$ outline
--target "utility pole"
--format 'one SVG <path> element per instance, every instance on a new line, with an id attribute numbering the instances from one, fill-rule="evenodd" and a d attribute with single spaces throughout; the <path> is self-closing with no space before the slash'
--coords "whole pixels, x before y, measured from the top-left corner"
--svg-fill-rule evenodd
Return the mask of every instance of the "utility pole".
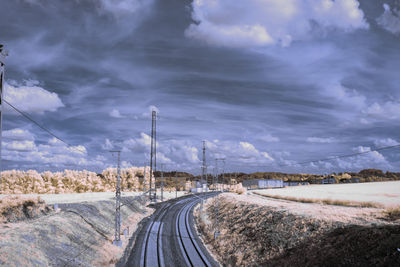
<path id="1" fill-rule="evenodd" d="M 216 161 L 216 165 L 217 179 L 217 185 L 219 181 L 218 170 L 218 160 L 224 161 L 223 162 L 222 177 L 223 180 L 224 178 L 224 174 L 225 162 L 225 158 L 216 158 L 215 161 Z"/>
<path id="2" fill-rule="evenodd" d="M 153 110 L 152 112 L 152 116 L 154 116 L 154 171 L 156 174 L 157 170 L 157 134 L 156 128 L 157 120 L 157 112 Z M 154 188 L 154 198 L 157 203 L 157 189 L 156 184 L 157 178 L 155 175 Z"/>
<path id="3" fill-rule="evenodd" d="M 219 209 L 219 205 L 218 198 L 216 198 L 216 225 L 217 227 L 214 232 L 214 239 L 218 239 L 217 238 L 220 234 L 220 232 L 218 230 L 218 223 Z M 216 182 L 217 180 L 216 187 L 218 184 L 219 179 L 218 172 L 218 160 L 225 160 L 221 158 L 216 158 L 215 160 L 216 164 L 215 168 L 216 172 Z"/>
<path id="4" fill-rule="evenodd" d="M 109 151 L 112 153 L 117 153 L 118 160 L 117 167 L 117 174 L 116 193 L 116 203 L 115 222 L 115 238 L 113 242 L 114 245 L 121 247 L 122 243 L 120 237 L 121 218 L 120 211 L 121 192 L 120 167 L 120 150 Z"/>
<path id="5" fill-rule="evenodd" d="M 224 176 L 225 174 L 225 159 L 222 159 L 223 163 L 222 176 L 222 184 L 221 182 L 222 192 L 224 189 L 224 184 L 225 180 Z"/>
<path id="6" fill-rule="evenodd" d="M 1 183 L 1 179 L 2 161 L 1 163 L 2 153 L 1 155 L 2 149 L 1 150 L 2 145 L 2 126 L 3 106 L 3 86 L 4 82 L 5 64 L 5 57 L 9 54 L 3 49 L 3 45 L 1 43 L 0 46 L 0 185 Z"/>
<path id="7" fill-rule="evenodd" d="M 151 142 L 150 161 L 150 172 L 149 191 L 149 198 L 151 202 L 153 198 L 152 193 L 152 180 L 153 172 L 157 171 L 156 170 L 156 111 L 153 110 L 152 113 L 152 119 L 151 138 Z M 153 155 L 154 157 L 154 163 L 153 160 Z M 154 170 L 153 167 L 153 162 L 154 164 Z M 156 187 L 155 185 L 155 189 L 156 191 Z"/>
<path id="8" fill-rule="evenodd" d="M 164 167 L 166 165 L 162 164 L 161 165 L 161 202 L 163 202 L 163 198 L 164 184 L 164 179 L 163 175 Z"/>
<path id="9" fill-rule="evenodd" d="M 203 141 L 203 147 L 202 164 L 202 171 L 201 184 L 203 187 L 204 180 L 207 184 L 207 179 L 206 175 L 207 171 L 206 160 L 206 151 L 205 142 L 207 141 Z"/>
<path id="10" fill-rule="evenodd" d="M 143 185 L 143 194 L 145 192 L 145 188 L 146 184 L 145 180 L 146 178 L 146 163 L 144 163 L 144 170 Z"/>
<path id="11" fill-rule="evenodd" d="M 178 187 L 178 178 L 177 171 L 175 172 L 175 176 L 176 190 L 176 197 L 177 199 Z"/>

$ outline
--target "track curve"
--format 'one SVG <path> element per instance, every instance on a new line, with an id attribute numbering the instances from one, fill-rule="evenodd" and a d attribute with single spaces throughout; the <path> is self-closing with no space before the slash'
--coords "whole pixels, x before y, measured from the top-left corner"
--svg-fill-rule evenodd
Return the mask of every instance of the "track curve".
<path id="1" fill-rule="evenodd" d="M 208 252 L 194 229 L 193 207 L 200 202 L 201 198 L 206 198 L 214 196 L 214 193 L 206 193 L 181 198 L 164 203 L 159 203 L 156 211 L 143 226 L 139 233 L 133 249 L 130 255 L 126 266 L 154 267 L 175 266 L 219 266 Z"/>

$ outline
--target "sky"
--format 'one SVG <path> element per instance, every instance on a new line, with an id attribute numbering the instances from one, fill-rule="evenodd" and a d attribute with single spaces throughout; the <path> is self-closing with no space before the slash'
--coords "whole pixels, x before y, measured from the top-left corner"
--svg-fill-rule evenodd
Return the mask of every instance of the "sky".
<path id="1" fill-rule="evenodd" d="M 193 0 L 0 0 L 0 41 L 8 51 L 5 73 L 4 99 L 31 117 L 71 146 L 57 140 L 6 105 L 3 109 L 2 169 L 45 170 L 82 169 L 98 171 L 116 165 L 116 158 L 109 150 L 121 150 L 122 167 L 142 166 L 149 161 L 151 120 L 151 110 L 157 110 L 157 170 L 163 162 L 165 170 L 183 170 L 198 174 L 201 170 L 202 140 L 206 141 L 206 158 L 209 172 L 213 171 L 216 158 L 225 158 L 225 171 L 235 172 L 276 171 L 284 172 L 325 173 L 377 168 L 392 171 L 400 171 L 400 148 L 369 153 L 358 156 L 299 165 L 295 163 L 367 151 L 386 146 L 398 145 L 400 141 L 400 0 Z M 222 160 L 217 167 L 222 170 Z"/>

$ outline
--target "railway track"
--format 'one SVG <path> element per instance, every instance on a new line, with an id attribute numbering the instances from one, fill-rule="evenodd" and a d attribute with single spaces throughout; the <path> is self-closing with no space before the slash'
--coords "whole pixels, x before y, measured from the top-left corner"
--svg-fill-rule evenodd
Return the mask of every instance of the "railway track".
<path id="1" fill-rule="evenodd" d="M 186 263 L 189 266 L 212 266 L 200 248 L 191 229 L 189 222 L 189 217 L 191 209 L 192 211 L 193 206 L 197 204 L 200 200 L 195 200 L 185 205 L 179 212 L 178 217 L 176 221 L 176 226 L 178 235 L 179 244 Z"/>
<path id="2" fill-rule="evenodd" d="M 171 266 L 171 263 L 167 262 L 164 256 L 164 249 L 169 249 L 163 247 L 163 238 L 173 238 L 178 246 L 184 260 L 185 261 L 180 263 L 180 266 L 215 266 L 215 264 L 211 264 L 207 257 L 203 252 L 199 245 L 195 235 L 192 230 L 189 217 L 193 208 L 199 201 L 199 199 L 190 198 L 188 199 L 183 199 L 172 204 L 166 204 L 156 216 L 146 229 L 140 256 L 140 267 L 160 267 Z M 168 212 L 174 209 L 179 209 L 173 217 L 173 222 L 175 225 L 175 234 L 171 235 L 171 233 L 166 232 L 164 227 L 167 223 L 171 223 L 167 218 Z"/>

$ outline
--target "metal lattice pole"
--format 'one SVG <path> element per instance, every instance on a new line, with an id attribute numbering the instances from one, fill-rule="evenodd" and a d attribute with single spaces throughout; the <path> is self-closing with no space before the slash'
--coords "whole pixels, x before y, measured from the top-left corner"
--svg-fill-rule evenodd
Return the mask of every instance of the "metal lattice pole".
<path id="1" fill-rule="evenodd" d="M 215 159 L 215 177 L 214 186 L 214 190 L 217 191 L 218 177 L 218 159 Z"/>
<path id="2" fill-rule="evenodd" d="M 203 183 L 206 182 L 207 184 L 206 177 L 207 168 L 206 163 L 206 152 L 205 141 L 203 141 L 203 147 L 202 164 L 202 174 L 201 183 L 203 187 Z"/>
<path id="3" fill-rule="evenodd" d="M 219 234 L 218 227 L 218 219 L 219 213 L 218 198 L 216 198 L 216 204 L 215 202 L 216 208 L 216 226 L 217 226 L 214 232 L 214 239 L 216 239 L 217 238 Z M 215 190 L 217 189 L 218 179 L 218 159 L 215 159 L 215 178 L 216 182 L 215 186 Z"/>
<path id="4" fill-rule="evenodd" d="M 157 132 L 156 128 L 157 120 L 157 112 L 155 111 L 153 111 L 154 119 L 154 172 L 157 172 Z M 155 175 L 154 188 L 154 198 L 156 202 L 157 200 L 157 191 L 156 182 L 157 178 Z"/>
<path id="5" fill-rule="evenodd" d="M 224 176 L 225 174 L 225 159 L 222 159 L 223 163 L 222 175 L 221 190 L 222 191 L 224 190 L 224 186 L 225 180 Z"/>
<path id="6" fill-rule="evenodd" d="M 145 189 L 146 184 L 146 180 L 145 182 L 146 176 L 146 163 L 144 163 L 144 169 L 143 184 L 143 192 L 144 194 L 146 187 Z"/>
<path id="7" fill-rule="evenodd" d="M 164 185 L 164 179 L 163 174 L 164 168 L 164 164 L 161 164 L 161 201 L 163 201 L 163 197 Z"/>
<path id="8" fill-rule="evenodd" d="M 120 208 L 121 196 L 121 190 L 120 161 L 120 152 L 122 151 L 116 150 L 114 151 L 109 151 L 112 153 L 117 153 L 118 160 L 117 167 L 117 174 L 116 193 L 116 203 L 115 222 L 115 238 L 113 244 L 118 245 L 116 246 L 121 246 L 120 232 L 121 222 Z"/>
<path id="9" fill-rule="evenodd" d="M 3 46 L 4 45 L 0 44 L 0 185 L 1 183 L 1 176 L 2 164 L 1 160 L 2 156 L 2 148 L 1 150 L 2 144 L 2 125 L 3 107 L 3 86 L 4 82 L 5 64 L 5 57 L 7 56 L 7 52 L 4 51 Z"/>
<path id="10" fill-rule="evenodd" d="M 177 199 L 178 187 L 178 178 L 177 171 L 175 172 L 175 176 L 176 190 L 176 197 Z"/>
<path id="11" fill-rule="evenodd" d="M 151 201 L 153 197 L 152 194 L 152 186 L 153 168 L 153 158 L 155 150 L 155 129 L 156 111 L 153 110 L 152 113 L 152 119 L 151 138 L 151 142 L 150 161 L 150 165 L 149 192 L 149 197 L 150 201 Z M 156 160 L 154 158 L 154 165 Z M 154 170 L 155 172 L 155 169 Z"/>

